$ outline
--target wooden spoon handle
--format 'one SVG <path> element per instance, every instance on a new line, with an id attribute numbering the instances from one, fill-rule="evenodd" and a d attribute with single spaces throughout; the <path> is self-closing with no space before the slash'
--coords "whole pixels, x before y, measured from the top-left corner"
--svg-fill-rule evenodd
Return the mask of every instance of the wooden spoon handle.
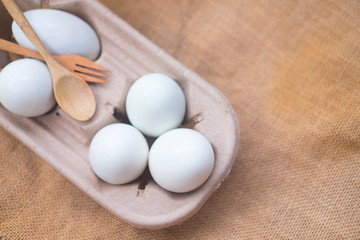
<path id="1" fill-rule="evenodd" d="M 14 53 L 20 55 L 29 57 L 41 60 L 43 60 L 42 56 L 37 52 L 27 48 L 23 47 L 19 45 L 3 39 L 0 39 L 0 49 L 5 51 Z"/>
<path id="2" fill-rule="evenodd" d="M 2 2 L 9 13 L 20 28 L 28 38 L 38 50 L 39 52 L 46 62 L 52 62 L 56 61 L 54 60 L 46 49 L 26 18 L 21 10 L 14 0 L 2 0 Z"/>

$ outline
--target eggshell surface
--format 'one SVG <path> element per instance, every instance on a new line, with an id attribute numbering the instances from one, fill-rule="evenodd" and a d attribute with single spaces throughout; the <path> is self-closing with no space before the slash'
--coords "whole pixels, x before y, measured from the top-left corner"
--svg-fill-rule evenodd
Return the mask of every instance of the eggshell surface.
<path id="1" fill-rule="evenodd" d="M 186 106 L 185 97 L 179 85 L 171 78 L 163 74 L 157 73 L 150 73 L 139 78 L 130 88 L 126 99 L 126 111 L 131 124 L 138 129 L 145 135 L 153 137 L 157 137 L 169 130 L 178 127 L 183 120 L 185 114 Z"/>
<path id="2" fill-rule="evenodd" d="M 42 42 L 50 53 L 57 55 L 76 54 L 87 58 L 94 61 L 98 56 L 100 51 L 100 42 L 98 37 L 94 30 L 90 26 L 90 25 L 80 18 L 67 12 L 53 9 L 35 9 L 24 12 L 24 14 Z M 12 32 L 17 42 L 22 46 L 35 50 L 35 48 L 15 22 L 13 20 L 12 27 Z"/>
<path id="3" fill-rule="evenodd" d="M 179 128 L 179 129 L 170 130 L 159 137 L 153 144 L 150 150 L 149 157 L 149 166 L 150 172 L 156 183 L 165 189 L 172 192 L 181 193 L 192 191 L 202 185 L 209 178 L 214 166 L 214 151 L 209 141 L 202 134 L 190 129 Z"/>
<path id="4" fill-rule="evenodd" d="M 99 130 L 94 137 L 91 142 L 89 150 L 89 158 L 91 166 L 97 176 L 111 184 L 125 184 L 139 177 L 146 167 L 149 149 L 145 138 L 137 129 L 127 124 L 119 123 L 111 124 Z"/>
<path id="5" fill-rule="evenodd" d="M 0 74 L 0 102 L 7 110 L 17 115 L 25 117 L 33 117 L 45 114 L 46 113 L 53 108 L 56 103 L 53 92 L 52 81 L 48 68 L 43 62 L 32 59 L 21 59 L 12 62 L 3 69 Z"/>

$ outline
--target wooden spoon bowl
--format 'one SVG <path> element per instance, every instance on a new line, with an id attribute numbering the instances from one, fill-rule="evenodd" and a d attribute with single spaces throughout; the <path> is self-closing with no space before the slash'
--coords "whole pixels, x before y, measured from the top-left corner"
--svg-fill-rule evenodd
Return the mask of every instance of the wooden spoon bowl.
<path id="1" fill-rule="evenodd" d="M 90 119 L 94 115 L 96 106 L 94 95 L 89 87 L 83 79 L 71 72 L 67 71 L 67 73 L 62 75 L 57 76 L 57 80 L 54 84 L 54 88 L 58 91 L 54 91 L 55 97 L 60 106 L 62 107 L 63 111 L 70 115 L 73 118 L 80 121 L 86 121 Z"/>
<path id="2" fill-rule="evenodd" d="M 96 85 L 93 90 L 97 100 L 97 111 L 90 121 L 84 122 L 75 121 L 67 116 L 60 109 L 55 109 L 47 115 L 31 119 L 15 117 L 0 106 L 0 125 L 19 139 L 57 170 L 92 198 L 114 214 L 132 225 L 143 228 L 162 228 L 180 223 L 195 214 L 218 187 L 230 171 L 237 155 L 239 140 L 239 128 L 236 115 L 227 99 L 216 89 L 144 37 L 106 8 L 96 1 L 70 0 L 50 0 L 50 7 L 67 11 L 81 17 L 89 23 L 99 34 L 102 44 L 102 53 L 97 62 L 101 65 L 111 69 L 113 73 L 107 84 Z M 122 185 L 110 185 L 101 180 L 93 173 L 88 160 L 88 150 L 91 139 L 99 129 L 113 122 L 126 121 L 125 106 L 125 98 L 128 90 L 133 82 L 142 75 L 152 72 L 158 72 L 166 74 L 176 79 L 183 90 L 187 101 L 187 111 L 184 123 L 198 131 L 207 137 L 215 150 L 215 163 L 214 170 L 207 182 L 197 189 L 191 192 L 183 194 L 170 193 L 157 185 L 147 171 L 138 179 L 128 184 Z M 39 0 L 22 1 L 21 9 L 31 9 L 39 6 Z M 6 57 L 0 54 L 0 63 L 6 61 Z"/>

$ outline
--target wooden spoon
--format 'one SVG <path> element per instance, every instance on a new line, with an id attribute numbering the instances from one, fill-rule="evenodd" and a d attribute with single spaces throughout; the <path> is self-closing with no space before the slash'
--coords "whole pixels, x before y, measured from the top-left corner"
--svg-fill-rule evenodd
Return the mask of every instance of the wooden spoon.
<path id="1" fill-rule="evenodd" d="M 28 38 L 38 50 L 48 66 L 52 79 L 54 94 L 57 102 L 64 112 L 75 119 L 81 121 L 88 121 L 94 114 L 96 105 L 94 96 L 90 88 L 84 80 L 69 71 L 59 64 L 48 52 L 35 32 L 14 0 L 1 0 L 12 17 Z"/>

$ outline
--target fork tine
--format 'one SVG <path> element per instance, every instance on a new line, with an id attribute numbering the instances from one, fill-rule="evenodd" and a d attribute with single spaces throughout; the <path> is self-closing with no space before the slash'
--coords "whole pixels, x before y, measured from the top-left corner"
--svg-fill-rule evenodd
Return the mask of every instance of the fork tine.
<path id="1" fill-rule="evenodd" d="M 111 76 L 98 72 L 97 72 L 88 68 L 78 66 L 74 66 L 73 69 L 73 71 L 82 73 L 94 75 L 92 76 L 96 77 L 109 77 Z"/>
<path id="2" fill-rule="evenodd" d="M 76 65 L 81 67 L 90 68 L 94 69 L 95 70 L 106 72 L 112 72 L 109 69 L 105 68 L 102 66 L 84 57 L 74 55 L 79 59 L 76 59 L 78 63 Z"/>
<path id="3" fill-rule="evenodd" d="M 88 82 L 103 83 L 108 83 L 108 81 L 101 79 L 99 79 L 95 77 L 85 74 L 84 74 L 80 72 L 73 72 L 83 79 Z"/>

